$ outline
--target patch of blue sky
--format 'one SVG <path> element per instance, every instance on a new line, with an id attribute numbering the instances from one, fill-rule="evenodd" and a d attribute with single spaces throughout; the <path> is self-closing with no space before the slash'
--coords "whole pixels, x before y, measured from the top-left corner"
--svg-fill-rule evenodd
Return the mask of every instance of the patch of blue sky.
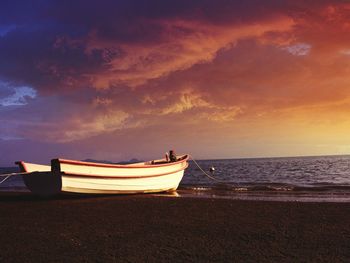
<path id="1" fill-rule="evenodd" d="M 25 105 L 27 104 L 29 99 L 33 99 L 37 97 L 37 93 L 35 89 L 25 86 L 21 86 L 23 87 L 17 87 L 13 88 L 12 94 L 9 95 L 0 99 L 0 105 L 3 106 L 20 106 Z"/>
<path id="2" fill-rule="evenodd" d="M 287 46 L 282 48 L 284 50 L 285 50 L 293 55 L 298 56 L 304 56 L 308 55 L 312 47 L 310 44 L 304 43 L 298 43 L 296 44 Z"/>
<path id="3" fill-rule="evenodd" d="M 0 25 L 0 37 L 4 36 L 8 33 L 16 29 L 16 25 Z"/>
<path id="4" fill-rule="evenodd" d="M 21 140 L 25 138 L 22 137 L 15 136 L 9 135 L 4 135 L 0 134 L 0 139 L 4 141 L 17 140 Z"/>

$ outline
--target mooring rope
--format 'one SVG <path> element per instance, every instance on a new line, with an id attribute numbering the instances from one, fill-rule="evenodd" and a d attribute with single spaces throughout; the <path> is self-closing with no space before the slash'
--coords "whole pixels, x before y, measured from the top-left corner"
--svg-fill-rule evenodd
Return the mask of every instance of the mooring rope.
<path id="1" fill-rule="evenodd" d="M 5 177 L 4 179 L 0 181 L 0 185 L 6 181 L 8 179 L 13 176 L 18 175 L 28 174 L 28 172 L 20 172 L 18 173 L 12 173 L 4 174 L 0 174 L 0 177 Z"/>
<path id="2" fill-rule="evenodd" d="M 227 182 L 220 180 L 210 175 L 202 169 L 195 159 L 191 156 L 189 156 L 190 158 L 203 173 L 206 176 L 210 179 L 215 181 L 219 183 L 227 184 Z"/>
<path id="3" fill-rule="evenodd" d="M 16 173 L 12 173 L 4 174 L 0 174 L 0 177 L 12 176 L 17 175 L 22 175 L 32 173 L 30 172 L 20 172 Z"/>
<path id="4" fill-rule="evenodd" d="M 0 185 L 4 182 L 9 178 L 12 176 L 14 176 L 10 174 L 10 175 L 5 176 L 5 178 L 4 179 L 0 181 Z M 1 174 L 1 176 L 2 176 L 2 175 Z"/>

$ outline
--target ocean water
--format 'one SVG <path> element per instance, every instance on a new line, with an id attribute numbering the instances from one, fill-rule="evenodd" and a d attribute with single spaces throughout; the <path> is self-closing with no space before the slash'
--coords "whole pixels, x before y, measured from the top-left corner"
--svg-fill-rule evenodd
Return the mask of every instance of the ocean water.
<path id="1" fill-rule="evenodd" d="M 191 161 L 180 186 L 178 192 L 184 196 L 190 195 L 200 197 L 228 198 L 235 199 L 262 200 L 297 201 L 313 201 L 350 202 L 350 156 L 323 156 L 321 157 L 303 157 L 269 158 L 243 159 L 211 160 L 201 160 L 197 162 L 202 169 L 212 177 L 216 178 L 220 182 L 210 179 L 204 175 L 202 171 Z M 209 172 L 210 167 L 215 167 L 214 173 Z"/>
<path id="2" fill-rule="evenodd" d="M 212 177 L 217 179 L 213 180 L 205 176 L 192 160 L 189 166 L 186 170 L 184 177 L 177 191 L 173 196 L 184 197 L 211 198 L 220 198 L 254 200 L 321 202 L 325 201 L 330 202 L 350 202 L 350 156 L 325 156 L 321 157 L 301 157 L 279 158 L 238 159 L 216 160 L 201 160 L 197 161 L 200 167 Z M 23 192 L 27 191 L 21 176 L 14 176 L 0 185 L 0 191 L 18 191 Z M 16 172 L 18 168 L 0 168 L 0 173 Z M 214 173 L 209 172 L 210 167 L 215 167 Z M 3 178 L 4 177 L 0 177 L 0 182 Z"/>
<path id="3" fill-rule="evenodd" d="M 4 182 L 0 184 L 0 192 L 28 192 L 28 191 L 22 179 L 22 175 L 17 175 L 15 176 L 11 176 L 11 177 L 7 179 L 4 177 L 0 176 L 0 181 L 5 180 Z M 3 174 L 7 174 L 19 172 L 19 169 L 16 167 L 0 167 L 0 175 Z"/>

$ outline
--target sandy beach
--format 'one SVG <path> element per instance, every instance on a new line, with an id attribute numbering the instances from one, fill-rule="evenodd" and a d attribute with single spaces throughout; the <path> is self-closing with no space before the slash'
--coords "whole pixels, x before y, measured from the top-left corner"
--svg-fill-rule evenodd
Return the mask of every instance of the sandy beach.
<path id="1" fill-rule="evenodd" d="M 217 199 L 179 198 L 152 196 L 80 196 L 64 195 L 51 199 L 40 199 L 28 194 L 10 194 L 0 193 L 0 262 L 350 262 L 350 203 L 320 203 L 241 201 Z"/>

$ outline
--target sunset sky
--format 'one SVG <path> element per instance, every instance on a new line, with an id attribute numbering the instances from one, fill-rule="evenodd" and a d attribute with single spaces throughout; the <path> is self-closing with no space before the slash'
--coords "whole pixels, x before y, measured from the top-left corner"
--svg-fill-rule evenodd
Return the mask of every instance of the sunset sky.
<path id="1" fill-rule="evenodd" d="M 0 8 L 0 166 L 11 166 L 17 160 L 45 163 L 56 157 L 118 161 L 132 158 L 147 159 L 162 157 L 167 150 L 173 149 L 178 153 L 190 153 L 197 159 L 252 157 L 345 154 L 350 154 L 350 1 L 294 1 L 268 0 L 262 1 L 192 0 L 50 1 L 29 1 L 1 0 Z"/>

